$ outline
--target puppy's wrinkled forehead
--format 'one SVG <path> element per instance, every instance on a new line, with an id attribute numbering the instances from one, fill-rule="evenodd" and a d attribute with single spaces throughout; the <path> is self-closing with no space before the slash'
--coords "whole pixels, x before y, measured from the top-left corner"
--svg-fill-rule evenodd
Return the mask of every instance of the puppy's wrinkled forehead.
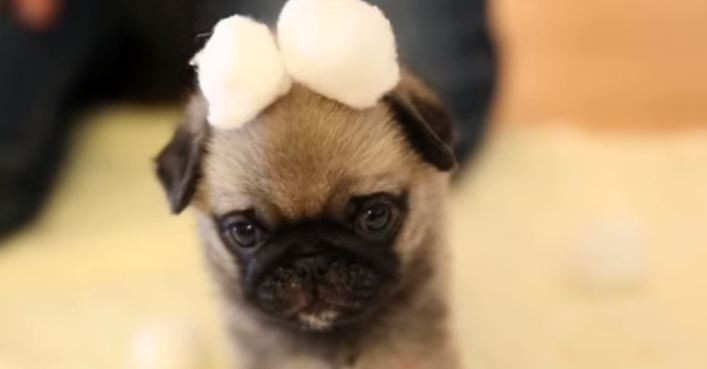
<path id="1" fill-rule="evenodd" d="M 211 211 L 217 214 L 254 208 L 270 219 L 300 219 L 340 211 L 352 196 L 383 192 L 399 193 L 405 189 L 419 161 L 410 147 L 389 108 L 383 104 L 367 110 L 355 110 L 321 96 L 301 86 L 296 86 L 291 92 L 272 106 L 255 121 L 240 129 L 215 131 L 207 147 L 200 190 Z"/>

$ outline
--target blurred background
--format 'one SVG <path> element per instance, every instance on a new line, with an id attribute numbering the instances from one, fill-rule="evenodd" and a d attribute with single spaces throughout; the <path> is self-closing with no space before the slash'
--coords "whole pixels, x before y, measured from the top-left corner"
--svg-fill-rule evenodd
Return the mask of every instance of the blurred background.
<path id="1" fill-rule="evenodd" d="M 453 245 L 455 328 L 467 369 L 698 369 L 707 368 L 707 38 L 707 2 L 695 0 L 661 2 L 654 0 L 488 0 L 375 0 L 393 19 L 405 61 L 437 88 L 459 122 L 460 140 L 456 151 L 465 162 L 450 199 L 451 239 Z M 226 368 L 228 357 L 212 289 L 203 271 L 191 216 L 172 217 L 152 171 L 151 160 L 170 136 L 193 80 L 187 61 L 205 40 L 215 20 L 239 12 L 273 22 L 283 0 L 7 0 L 0 3 L 0 369 L 154 368 Z"/>

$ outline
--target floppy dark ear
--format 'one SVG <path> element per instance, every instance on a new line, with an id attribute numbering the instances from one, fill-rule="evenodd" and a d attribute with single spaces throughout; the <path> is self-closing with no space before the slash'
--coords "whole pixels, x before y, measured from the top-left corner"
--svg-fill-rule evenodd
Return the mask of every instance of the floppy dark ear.
<path id="1" fill-rule="evenodd" d="M 209 132 L 204 106 L 199 105 L 205 103 L 199 99 L 195 99 L 190 106 L 185 122 L 179 127 L 166 147 L 161 151 L 156 159 L 156 170 L 158 178 L 167 195 L 172 212 L 177 214 L 183 211 L 191 201 L 195 191 L 200 174 L 202 158 Z"/>
<path id="2" fill-rule="evenodd" d="M 404 74 L 400 85 L 393 91 L 386 96 L 385 100 L 391 107 L 397 119 L 402 126 L 409 141 L 425 160 L 441 171 L 452 171 L 456 166 L 456 160 L 452 148 L 454 139 L 453 122 L 451 117 L 447 112 L 440 101 L 428 87 L 410 75 Z"/>

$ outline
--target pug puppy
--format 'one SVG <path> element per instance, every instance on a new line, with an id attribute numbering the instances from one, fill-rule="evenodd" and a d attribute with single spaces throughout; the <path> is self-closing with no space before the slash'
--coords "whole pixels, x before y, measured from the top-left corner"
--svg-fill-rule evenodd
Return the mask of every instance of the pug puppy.
<path id="1" fill-rule="evenodd" d="M 375 107 L 359 111 L 328 99 L 299 84 L 246 126 L 231 130 L 216 130 L 207 123 L 207 105 L 202 96 L 194 97 L 185 120 L 157 159 L 157 174 L 167 194 L 173 213 L 179 213 L 191 204 L 197 218 L 208 268 L 219 288 L 227 327 L 232 337 L 235 354 L 241 369 L 337 369 L 344 368 L 377 369 L 454 369 L 458 366 L 448 324 L 447 249 L 444 237 L 445 202 L 450 172 L 456 167 L 452 151 L 452 122 L 434 94 L 409 72 L 404 72 L 400 84 Z"/>

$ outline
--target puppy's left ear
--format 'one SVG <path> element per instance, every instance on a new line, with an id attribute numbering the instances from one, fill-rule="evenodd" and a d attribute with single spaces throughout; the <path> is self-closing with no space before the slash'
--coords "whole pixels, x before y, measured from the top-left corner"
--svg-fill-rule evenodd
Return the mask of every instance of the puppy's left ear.
<path id="1" fill-rule="evenodd" d="M 189 205 L 195 192 L 200 175 L 202 159 L 209 133 L 209 126 L 206 120 L 206 103 L 200 95 L 192 100 L 187 112 L 185 121 L 179 127 L 168 144 L 162 150 L 156 159 L 156 170 L 158 178 L 167 195 L 170 205 L 171 211 L 176 214 L 180 213 Z"/>
<path id="2" fill-rule="evenodd" d="M 439 99 L 428 86 L 404 70 L 399 86 L 386 96 L 385 100 L 390 106 L 397 119 L 402 126 L 407 137 L 412 146 L 425 160 L 441 171 L 450 171 L 456 168 L 456 159 L 453 151 L 454 135 L 453 121 Z"/>

